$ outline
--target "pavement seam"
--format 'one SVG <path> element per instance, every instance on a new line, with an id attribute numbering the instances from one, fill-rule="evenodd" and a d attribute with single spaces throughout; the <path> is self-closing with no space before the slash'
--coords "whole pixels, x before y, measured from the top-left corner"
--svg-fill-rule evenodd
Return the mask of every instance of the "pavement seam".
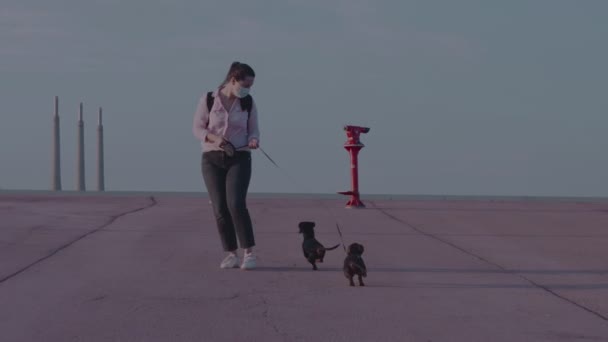
<path id="1" fill-rule="evenodd" d="M 267 324 L 273 329 L 275 333 L 284 337 L 283 334 L 278 328 L 272 321 L 269 317 L 269 305 L 267 299 L 263 296 L 265 295 L 261 295 L 262 304 L 264 305 L 264 309 L 262 313 L 262 315 Z"/>
<path id="2" fill-rule="evenodd" d="M 40 263 L 53 256 L 77 242 L 111 225 L 118 219 L 124 216 L 148 209 L 155 206 L 158 203 L 154 197 L 155 196 L 149 196 L 150 203 L 142 207 L 124 212 L 117 215 L 111 216 L 109 220 L 105 223 L 72 240 L 57 248 L 52 251 L 48 254 L 31 263 L 20 269 L 0 279 L 0 285 L 18 275 L 26 271 L 32 267 Z"/>
<path id="3" fill-rule="evenodd" d="M 501 265 L 484 258 L 483 257 L 465 249 L 449 241 L 443 239 L 433 234 L 426 232 L 407 221 L 390 214 L 381 208 L 377 207 L 372 201 L 373 208 L 390 218 L 425 236 L 436 240 L 460 251 L 468 255 L 476 258 L 487 264 L 491 265 L 511 274 L 513 274 L 526 281 L 536 287 L 556 297 L 590 313 L 603 320 L 608 322 L 608 317 L 603 315 L 602 314 L 576 302 L 561 295 L 547 287 L 535 282 L 523 275 L 509 270 Z"/>

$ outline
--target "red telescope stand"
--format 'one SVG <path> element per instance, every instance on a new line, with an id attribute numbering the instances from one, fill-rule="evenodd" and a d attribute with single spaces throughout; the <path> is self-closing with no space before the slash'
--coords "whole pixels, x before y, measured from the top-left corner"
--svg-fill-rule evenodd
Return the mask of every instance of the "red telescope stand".
<path id="1" fill-rule="evenodd" d="M 360 134 L 369 132 L 370 128 L 348 125 L 343 128 L 346 132 L 347 138 L 344 148 L 349 152 L 351 161 L 351 173 L 352 191 L 338 192 L 340 194 L 352 196 L 346 205 L 346 208 L 363 208 L 366 206 L 361 202 L 358 187 L 358 153 L 364 146 L 359 139 Z"/>

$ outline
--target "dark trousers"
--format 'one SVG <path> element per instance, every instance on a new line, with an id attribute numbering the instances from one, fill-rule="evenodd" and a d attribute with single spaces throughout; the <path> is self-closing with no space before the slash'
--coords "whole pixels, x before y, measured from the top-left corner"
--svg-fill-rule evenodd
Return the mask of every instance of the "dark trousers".
<path id="1" fill-rule="evenodd" d="M 255 245 L 252 222 L 246 204 L 246 198 L 252 171 L 251 153 L 247 151 L 238 151 L 232 158 L 222 151 L 209 151 L 202 154 L 202 172 L 204 181 L 212 203 L 217 226 L 222 244 L 225 251 L 235 251 L 237 247 L 237 237 L 241 248 L 249 248 Z"/>

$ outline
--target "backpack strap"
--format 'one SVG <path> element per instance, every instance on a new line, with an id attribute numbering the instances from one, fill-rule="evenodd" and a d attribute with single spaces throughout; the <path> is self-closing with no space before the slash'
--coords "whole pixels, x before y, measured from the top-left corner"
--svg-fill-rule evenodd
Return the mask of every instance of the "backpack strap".
<path id="1" fill-rule="evenodd" d="M 252 101 L 253 103 L 252 96 L 250 95 L 248 95 L 243 98 L 240 99 L 241 108 L 244 110 L 246 110 L 248 113 L 248 118 L 249 118 L 251 113 L 252 107 Z"/>
<path id="2" fill-rule="evenodd" d="M 248 112 L 248 117 L 249 119 L 251 113 L 253 101 L 251 95 L 248 95 L 243 98 L 240 98 L 240 104 L 242 109 Z M 206 100 L 208 111 L 211 112 L 211 109 L 214 103 L 214 97 L 212 96 L 213 92 L 208 92 L 207 95 Z"/>
<path id="3" fill-rule="evenodd" d="M 207 95 L 206 100 L 208 111 L 209 112 L 211 112 L 211 109 L 214 103 L 214 97 L 212 96 L 212 92 L 208 92 Z"/>

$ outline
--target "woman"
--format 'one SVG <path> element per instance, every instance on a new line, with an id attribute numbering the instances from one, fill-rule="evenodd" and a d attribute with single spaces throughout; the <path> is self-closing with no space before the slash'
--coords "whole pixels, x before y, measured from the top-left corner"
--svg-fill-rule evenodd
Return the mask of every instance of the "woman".
<path id="1" fill-rule="evenodd" d="M 223 248 L 228 254 L 220 264 L 220 268 L 235 268 L 239 266 L 239 258 L 237 252 L 237 237 L 240 247 L 244 249 L 244 256 L 241 269 L 253 269 L 256 265 L 256 259 L 252 249 L 255 244 L 252 222 L 246 204 L 246 197 L 251 177 L 252 166 L 250 149 L 256 149 L 259 145 L 259 134 L 257 109 L 249 92 L 254 82 L 255 74 L 252 68 L 246 64 L 235 62 L 231 65 L 225 80 L 216 91 L 202 95 L 194 116 L 193 133 L 202 143 L 202 174 L 213 208 L 216 222 Z"/>

